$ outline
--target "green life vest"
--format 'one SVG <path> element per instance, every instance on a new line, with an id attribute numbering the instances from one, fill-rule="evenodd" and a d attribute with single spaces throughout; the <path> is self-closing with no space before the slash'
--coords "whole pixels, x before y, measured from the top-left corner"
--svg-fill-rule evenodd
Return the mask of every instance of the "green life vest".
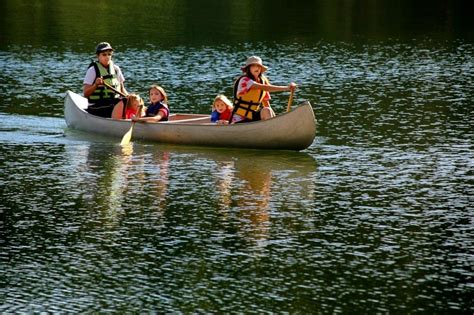
<path id="1" fill-rule="evenodd" d="M 99 62 L 95 61 L 90 64 L 89 67 L 93 66 L 96 73 L 96 77 L 103 77 L 104 81 L 115 88 L 115 89 L 120 90 L 120 84 L 118 80 L 114 65 L 111 60 L 107 69 Z M 88 97 L 89 103 L 98 104 L 110 104 L 114 99 L 120 96 L 105 86 L 100 86 Z"/>

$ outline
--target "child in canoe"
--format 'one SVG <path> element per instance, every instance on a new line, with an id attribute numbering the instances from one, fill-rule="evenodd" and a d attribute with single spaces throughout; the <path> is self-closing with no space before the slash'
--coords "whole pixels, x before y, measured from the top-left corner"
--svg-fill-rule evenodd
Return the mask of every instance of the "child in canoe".
<path id="1" fill-rule="evenodd" d="M 144 101 L 139 95 L 135 94 L 129 94 L 118 103 L 114 108 L 112 112 L 112 119 L 131 119 L 135 117 L 140 117 L 145 115 L 144 106 Z"/>
<path id="2" fill-rule="evenodd" d="M 132 117 L 132 120 L 138 122 L 151 122 L 168 121 L 170 111 L 169 111 L 167 94 L 164 89 L 160 86 L 156 85 L 152 85 L 149 90 L 150 104 L 146 107 L 145 117 Z"/>
<path id="3" fill-rule="evenodd" d="M 228 124 L 232 114 L 233 107 L 231 102 L 225 95 L 221 94 L 220 94 L 215 97 L 215 98 L 212 105 L 211 120 L 211 122 L 219 124 Z"/>
<path id="4" fill-rule="evenodd" d="M 276 116 L 273 110 L 270 106 L 270 92 L 287 91 L 294 91 L 296 88 L 296 84 L 292 82 L 287 86 L 278 86 L 270 84 L 268 79 L 262 74 L 269 69 L 264 65 L 261 58 L 256 56 L 252 56 L 247 59 L 246 64 L 240 69 L 245 73 L 235 81 L 234 88 L 234 105 L 233 116 L 238 116 L 241 120 L 246 121 L 266 120 Z"/>

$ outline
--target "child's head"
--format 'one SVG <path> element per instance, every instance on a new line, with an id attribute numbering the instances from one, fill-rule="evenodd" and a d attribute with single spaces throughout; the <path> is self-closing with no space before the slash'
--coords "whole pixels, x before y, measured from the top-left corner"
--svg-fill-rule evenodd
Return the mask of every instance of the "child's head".
<path id="1" fill-rule="evenodd" d="M 224 112 L 227 108 L 232 109 L 233 107 L 231 101 L 224 95 L 220 94 L 216 96 L 213 102 L 213 110 L 215 110 L 219 113 L 220 113 Z"/>
<path id="2" fill-rule="evenodd" d="M 127 107 L 133 110 L 137 110 L 140 105 L 142 106 L 144 105 L 144 101 L 143 100 L 139 95 L 135 94 L 129 94 L 127 97 Z"/>
<path id="3" fill-rule="evenodd" d="M 167 103 L 168 101 L 167 95 L 164 89 L 160 86 L 156 85 L 152 85 L 149 90 L 149 95 L 151 103 L 156 103 L 162 101 L 163 103 Z"/>

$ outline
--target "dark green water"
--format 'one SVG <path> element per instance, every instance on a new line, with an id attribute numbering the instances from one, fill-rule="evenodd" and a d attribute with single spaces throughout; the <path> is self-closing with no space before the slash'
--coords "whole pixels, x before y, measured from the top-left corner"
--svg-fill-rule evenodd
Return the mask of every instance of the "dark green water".
<path id="1" fill-rule="evenodd" d="M 308 1 L 302 3 L 282 1 L 13 1 L 0 2 L 0 313 L 48 312 L 255 313 L 472 313 L 474 249 L 473 170 L 474 25 L 470 16 L 474 5 L 469 1 Z M 116 139 L 99 137 L 67 129 L 62 115 L 63 99 L 67 90 L 78 92 L 95 45 L 105 39 L 117 49 L 114 58 L 124 71 L 128 90 L 144 94 L 149 84 L 159 81 L 169 93 L 172 112 L 209 112 L 210 102 L 217 93 L 231 94 L 232 83 L 247 55 L 258 54 L 270 68 L 268 75 L 275 84 L 299 83 L 294 103 L 308 98 L 314 106 L 319 132 L 312 146 L 300 153 L 173 146 L 135 142 L 131 151 L 123 150 Z M 272 94 L 275 111 L 284 112 L 289 94 Z"/>

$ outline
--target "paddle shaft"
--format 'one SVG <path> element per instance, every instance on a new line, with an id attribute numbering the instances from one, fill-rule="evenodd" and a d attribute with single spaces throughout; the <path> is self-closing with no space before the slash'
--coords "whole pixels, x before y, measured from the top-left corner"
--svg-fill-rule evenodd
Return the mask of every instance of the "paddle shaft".
<path id="1" fill-rule="evenodd" d="M 294 90 L 292 90 L 289 97 L 287 108 L 287 112 L 289 112 L 291 108 L 293 98 L 294 92 Z"/>
<path id="2" fill-rule="evenodd" d="M 104 81 L 103 84 L 108 88 L 116 93 L 117 93 L 122 96 L 124 97 L 128 96 L 126 94 L 116 89 L 112 86 Z"/>

